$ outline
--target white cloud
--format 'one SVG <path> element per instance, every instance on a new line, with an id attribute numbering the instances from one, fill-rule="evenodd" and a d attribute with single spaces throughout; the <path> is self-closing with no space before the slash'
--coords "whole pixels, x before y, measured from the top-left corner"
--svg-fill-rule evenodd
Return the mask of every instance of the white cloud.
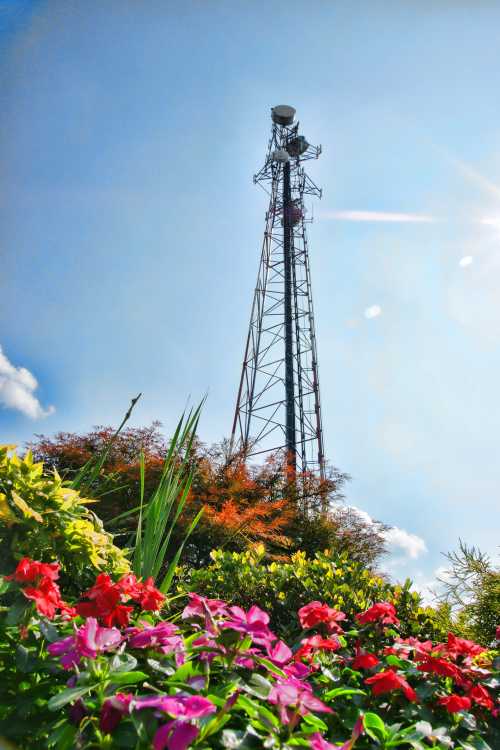
<path id="1" fill-rule="evenodd" d="M 406 558 L 416 559 L 427 551 L 426 543 L 422 537 L 395 526 L 390 528 L 382 534 L 386 541 L 389 552 L 393 553 L 401 549 L 405 554 Z M 374 522 L 371 516 L 365 511 L 354 506 L 349 506 L 362 520 L 369 524 L 373 524 Z"/>
<path id="2" fill-rule="evenodd" d="M 393 527 L 383 533 L 387 543 L 390 548 L 398 548 L 404 551 L 409 558 L 415 559 L 427 551 L 427 548 L 424 540 L 420 537 L 397 527 Z"/>
<path id="3" fill-rule="evenodd" d="M 395 223 L 433 223 L 438 220 L 432 216 L 420 214 L 387 212 L 355 210 L 345 210 L 343 211 L 327 211 L 320 213 L 319 218 L 329 220 L 336 220 L 358 222 L 372 222 Z"/>
<path id="4" fill-rule="evenodd" d="M 462 267 L 466 267 L 472 264 L 473 262 L 473 257 L 469 255 L 465 256 L 460 259 L 459 264 Z"/>
<path id="5" fill-rule="evenodd" d="M 7 359 L 0 346 L 0 405 L 6 408 L 17 410 L 33 419 L 38 419 L 51 415 L 56 409 L 52 406 L 44 409 L 34 394 L 38 386 L 38 382 L 31 372 L 23 367 L 16 367 Z"/>
<path id="6" fill-rule="evenodd" d="M 381 315 L 382 313 L 382 307 L 376 304 L 366 308 L 364 314 L 367 319 L 372 319 Z"/>

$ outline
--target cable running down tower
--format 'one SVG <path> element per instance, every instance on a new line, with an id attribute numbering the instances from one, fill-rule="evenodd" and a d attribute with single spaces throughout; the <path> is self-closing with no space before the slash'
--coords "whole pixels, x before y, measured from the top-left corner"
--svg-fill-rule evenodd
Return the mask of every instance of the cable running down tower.
<path id="1" fill-rule="evenodd" d="M 299 132 L 299 122 L 294 123 L 295 109 L 284 104 L 271 109 L 272 131 L 264 166 L 254 177 L 254 183 L 262 186 L 269 196 L 262 250 L 232 430 L 231 445 L 240 447 L 248 457 L 284 451 L 290 475 L 314 472 L 324 478 L 324 456 L 317 355 L 306 224 L 305 195 L 321 197 L 321 191 L 304 171 L 303 162 L 320 157 L 321 147 L 311 146 Z"/>

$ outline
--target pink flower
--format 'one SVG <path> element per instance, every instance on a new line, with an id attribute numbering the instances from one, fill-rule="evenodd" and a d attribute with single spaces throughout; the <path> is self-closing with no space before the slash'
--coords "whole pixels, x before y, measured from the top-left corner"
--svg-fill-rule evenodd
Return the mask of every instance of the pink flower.
<path id="1" fill-rule="evenodd" d="M 294 720 L 294 716 L 299 715 L 303 716 L 307 714 L 311 711 L 332 713 L 332 709 L 327 706 L 312 693 L 312 689 L 308 683 L 303 682 L 293 676 L 282 680 L 278 680 L 272 687 L 267 699 L 271 704 L 277 705 L 282 723 L 287 724 Z M 292 712 L 289 707 L 293 707 Z"/>
<path id="2" fill-rule="evenodd" d="M 383 624 L 392 624 L 399 625 L 399 621 L 396 615 L 396 611 L 393 605 L 388 602 L 380 602 L 375 604 L 363 613 L 357 615 L 356 618 L 360 624 L 364 624 L 374 622 L 379 622 Z"/>
<path id="3" fill-rule="evenodd" d="M 142 629 L 136 628 L 129 628 L 127 631 L 129 646 L 133 648 L 143 649 L 148 648 L 155 648 L 165 654 L 174 653 L 177 665 L 184 663 L 184 643 L 182 637 L 175 634 L 179 631 L 176 626 L 168 622 L 161 622 L 154 626 L 147 626 Z"/>
<path id="4" fill-rule="evenodd" d="M 353 728 L 351 736 L 344 744 L 340 746 L 334 745 L 328 742 L 318 733 L 311 734 L 310 745 L 313 750 L 352 750 L 353 747 L 356 741 L 363 731 L 363 720 L 361 715 L 360 717 L 356 722 Z"/>
<path id="5" fill-rule="evenodd" d="M 68 669 L 79 664 L 81 657 L 96 658 L 97 654 L 103 652 L 111 650 L 121 643 L 122 637 L 119 631 L 114 628 L 101 628 L 98 624 L 96 618 L 88 618 L 84 626 L 76 630 L 75 634 L 49 645 L 48 648 L 49 653 L 54 656 L 61 656 L 61 663 L 64 669 Z"/>
<path id="6" fill-rule="evenodd" d="M 186 750 L 196 738 L 199 733 L 199 729 L 191 723 L 177 720 L 173 720 L 160 727 L 155 734 L 153 741 L 153 750 L 163 750 L 166 748 L 169 750 Z"/>
<path id="7" fill-rule="evenodd" d="M 294 677 L 300 680 L 302 680 L 309 676 L 311 672 L 311 669 L 300 661 L 298 661 L 291 664 L 284 666 L 283 670 L 286 674 L 288 676 Z"/>
<path id="8" fill-rule="evenodd" d="M 229 613 L 230 619 L 220 624 L 222 628 L 234 630 L 251 636 L 253 641 L 257 644 L 266 646 L 277 637 L 268 629 L 269 616 L 254 604 L 247 612 L 237 606 L 233 606 L 229 608 Z"/>
<path id="9" fill-rule="evenodd" d="M 293 655 L 291 650 L 283 641 L 279 640 L 272 646 L 267 645 L 267 651 L 269 658 L 272 662 L 278 666 L 282 666 L 288 663 L 291 659 Z"/>
<path id="10" fill-rule="evenodd" d="M 95 658 L 99 652 L 111 650 L 122 642 L 122 637 L 120 631 L 115 628 L 110 628 L 100 627 L 95 618 L 88 618 L 84 626 L 80 628 L 76 631 L 76 647 L 81 655 L 91 658 Z"/>
<path id="11" fill-rule="evenodd" d="M 201 696 L 193 695 L 188 695 L 179 693 L 173 696 L 165 695 L 144 696 L 134 697 L 132 703 L 132 708 L 138 710 L 145 708 L 155 708 L 159 710 L 164 711 L 175 718 L 180 718 L 187 720 L 202 718 L 216 711 L 216 706 L 209 700 Z"/>
<path id="12" fill-rule="evenodd" d="M 182 619 L 189 619 L 195 617 L 204 619 L 206 615 L 207 611 L 214 617 L 217 616 L 227 616 L 227 607 L 226 603 L 220 600 L 207 598 L 192 592 L 188 594 L 189 599 L 189 603 L 184 609 L 182 615 Z"/>
<path id="13" fill-rule="evenodd" d="M 346 619 L 346 615 L 342 612 L 329 607 L 327 604 L 316 601 L 313 601 L 298 610 L 298 614 L 301 626 L 304 629 L 312 628 L 322 623 L 327 626 L 328 632 L 333 633 L 343 632 L 341 627 L 338 622 Z"/>
<path id="14" fill-rule="evenodd" d="M 331 743 L 325 740 L 319 732 L 311 734 L 310 741 L 310 747 L 314 750 L 337 750 L 337 746 L 335 746 Z"/>
<path id="15" fill-rule="evenodd" d="M 105 700 L 102 706 L 99 725 L 101 730 L 106 733 L 110 733 L 114 730 L 121 720 L 122 716 L 128 712 L 133 696 L 130 694 L 119 693 L 114 696 Z"/>

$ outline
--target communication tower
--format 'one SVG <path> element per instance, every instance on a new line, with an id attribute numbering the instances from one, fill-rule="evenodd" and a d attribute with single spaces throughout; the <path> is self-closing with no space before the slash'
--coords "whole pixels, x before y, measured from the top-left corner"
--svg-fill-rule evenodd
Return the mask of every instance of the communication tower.
<path id="1" fill-rule="evenodd" d="M 293 107 L 281 105 L 271 109 L 272 129 L 264 166 L 253 178 L 269 195 L 261 257 L 255 290 L 232 430 L 231 446 L 241 448 L 248 457 L 284 451 L 291 476 L 312 472 L 324 477 L 324 456 L 317 353 L 306 224 L 312 220 L 306 218 L 305 196 L 321 197 L 322 192 L 304 171 L 303 162 L 320 157 L 321 147 L 311 146 L 300 132 Z"/>

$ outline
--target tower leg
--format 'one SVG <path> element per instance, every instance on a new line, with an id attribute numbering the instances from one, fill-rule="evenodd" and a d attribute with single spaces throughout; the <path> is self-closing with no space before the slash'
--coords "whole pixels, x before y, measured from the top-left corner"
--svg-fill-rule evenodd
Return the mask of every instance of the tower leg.
<path id="1" fill-rule="evenodd" d="M 292 306 L 293 288 L 293 279 L 292 266 L 293 260 L 291 206 L 290 163 L 284 163 L 283 185 L 283 219 L 284 235 L 283 239 L 284 273 L 284 313 L 285 335 L 285 382 L 286 404 L 286 438 L 287 464 L 291 481 L 295 478 L 297 461 L 296 452 L 295 394 L 294 389 L 294 363 L 293 340 L 293 310 Z"/>

